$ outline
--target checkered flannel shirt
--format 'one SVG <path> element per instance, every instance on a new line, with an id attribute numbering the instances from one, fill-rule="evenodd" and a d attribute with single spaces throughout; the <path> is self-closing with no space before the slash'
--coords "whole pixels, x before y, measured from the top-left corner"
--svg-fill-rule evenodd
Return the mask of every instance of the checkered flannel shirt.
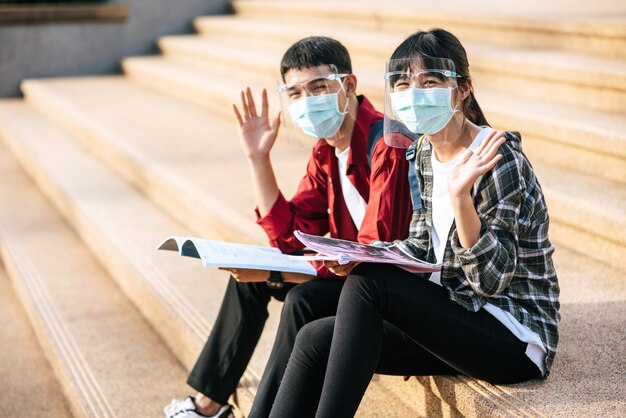
<path id="1" fill-rule="evenodd" d="M 559 307 L 559 287 L 551 256 L 555 250 L 548 238 L 549 217 L 542 191 L 531 165 L 521 150 L 521 138 L 518 133 L 506 132 L 506 141 L 498 151 L 503 157 L 493 169 L 476 180 L 472 190 L 472 196 L 482 225 L 478 242 L 471 248 L 463 248 L 460 244 L 455 224 L 452 225 L 444 255 L 441 282 L 448 292 L 451 300 L 473 312 L 490 303 L 511 313 L 519 322 L 538 334 L 547 350 L 545 365 L 548 372 L 554 358 L 558 341 Z M 410 237 L 398 244 L 419 259 L 435 262 L 435 256 L 432 241 L 432 190 L 433 184 L 431 160 L 432 146 L 424 140 L 415 163 L 424 208 L 413 213 L 410 229 Z"/>

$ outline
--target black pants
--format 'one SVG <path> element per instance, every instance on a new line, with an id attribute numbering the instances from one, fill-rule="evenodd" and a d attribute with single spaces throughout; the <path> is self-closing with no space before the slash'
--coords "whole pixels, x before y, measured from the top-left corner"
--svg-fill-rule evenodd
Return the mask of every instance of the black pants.
<path id="1" fill-rule="evenodd" d="M 374 373 L 397 375 L 430 375 L 463 374 L 495 383 L 513 383 L 540 377 L 540 370 L 525 355 L 527 344 L 520 341 L 496 319 L 483 309 L 473 314 L 450 300 L 444 288 L 396 267 L 366 264 L 357 267 L 344 285 L 336 316 L 314 321 L 303 327 L 298 336 L 271 413 L 270 417 L 350 417 L 354 415 Z"/>
<path id="2" fill-rule="evenodd" d="M 261 335 L 268 315 L 267 306 L 272 297 L 284 302 L 276 338 L 249 417 L 268 417 L 282 378 L 298 332 L 308 322 L 335 314 L 344 280 L 320 279 L 296 285 L 287 283 L 282 289 L 271 289 L 264 283 L 240 283 L 231 277 L 217 318 L 212 331 L 187 381 L 190 386 L 219 403 L 225 403 L 236 387 L 247 366 Z"/>

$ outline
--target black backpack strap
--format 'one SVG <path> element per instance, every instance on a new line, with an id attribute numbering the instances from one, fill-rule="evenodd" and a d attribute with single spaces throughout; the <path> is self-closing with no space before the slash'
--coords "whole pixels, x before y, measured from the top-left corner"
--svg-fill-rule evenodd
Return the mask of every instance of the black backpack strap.
<path id="1" fill-rule="evenodd" d="M 409 167 L 408 174 L 412 203 L 414 211 L 422 209 L 422 204 L 421 195 L 417 179 L 415 163 L 417 154 L 425 136 L 421 135 L 407 150 L 406 158 L 409 160 Z M 368 136 L 368 160 L 370 168 L 375 147 L 378 142 L 384 135 L 384 118 L 372 124 Z M 396 122 L 391 125 L 392 132 L 400 133 L 410 138 L 414 138 L 416 135 L 407 130 L 405 126 L 398 122 Z"/>
<path id="2" fill-rule="evenodd" d="M 384 132 L 384 118 L 374 123 L 370 128 L 368 136 L 368 163 L 371 168 L 371 164 L 375 147 L 379 140 L 383 138 Z"/>

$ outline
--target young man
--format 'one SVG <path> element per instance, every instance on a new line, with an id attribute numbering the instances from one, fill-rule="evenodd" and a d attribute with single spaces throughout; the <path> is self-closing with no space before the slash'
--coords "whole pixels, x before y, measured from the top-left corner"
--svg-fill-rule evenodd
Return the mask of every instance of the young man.
<path id="1" fill-rule="evenodd" d="M 285 83 L 280 89 L 289 116 L 295 125 L 310 137 L 313 150 L 304 175 L 294 196 L 288 202 L 279 190 L 269 155 L 279 131 L 280 114 L 270 124 L 266 90 L 262 94 L 262 107 L 258 115 L 250 88 L 241 93 L 242 107 L 233 106 L 239 125 L 239 136 L 251 170 L 257 198 L 257 218 L 273 245 L 285 253 L 301 250 L 304 246 L 292 235 L 295 229 L 308 233 L 368 243 L 374 239 L 388 241 L 406 238 L 411 215 L 411 202 L 407 175 L 408 167 L 404 151 L 387 146 L 383 140 L 368 141 L 373 125 L 383 117 L 365 97 L 356 95 L 357 79 L 352 73 L 350 57 L 345 47 L 336 40 L 324 37 L 310 37 L 299 41 L 290 47 L 282 58 L 281 75 Z M 166 417 L 227 417 L 232 413 L 227 401 L 245 370 L 263 329 L 267 316 L 267 305 L 272 297 L 284 302 L 276 338 L 249 417 L 266 417 L 270 411 L 299 329 L 309 322 L 335 314 L 344 280 L 319 265 L 319 277 L 254 270 L 229 270 L 232 274 L 217 320 L 187 383 L 199 393 L 194 397 L 174 401 L 165 408 Z M 339 275 L 342 267 L 335 267 Z"/>

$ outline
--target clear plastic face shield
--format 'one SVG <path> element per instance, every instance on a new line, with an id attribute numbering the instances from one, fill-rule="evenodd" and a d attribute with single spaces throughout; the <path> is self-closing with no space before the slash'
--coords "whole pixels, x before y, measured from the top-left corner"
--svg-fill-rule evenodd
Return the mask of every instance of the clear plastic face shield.
<path id="1" fill-rule="evenodd" d="M 351 117 L 349 110 L 349 98 L 344 85 L 347 74 L 340 74 L 334 65 L 321 65 L 316 67 L 289 70 L 285 75 L 285 82 L 280 81 L 278 89 L 283 119 L 283 126 L 284 132 L 291 144 L 302 146 L 311 146 L 319 139 L 326 139 L 331 141 L 347 133 L 346 130 L 354 125 L 345 122 Z"/>
<path id="2" fill-rule="evenodd" d="M 423 134 L 434 134 L 440 131 L 450 123 L 454 114 L 462 108 L 457 102 L 458 91 L 457 86 L 457 76 L 453 61 L 443 58 L 435 58 L 419 56 L 411 58 L 391 60 L 387 62 L 385 77 L 385 97 L 384 138 L 388 145 L 399 148 L 407 148 Z"/>

